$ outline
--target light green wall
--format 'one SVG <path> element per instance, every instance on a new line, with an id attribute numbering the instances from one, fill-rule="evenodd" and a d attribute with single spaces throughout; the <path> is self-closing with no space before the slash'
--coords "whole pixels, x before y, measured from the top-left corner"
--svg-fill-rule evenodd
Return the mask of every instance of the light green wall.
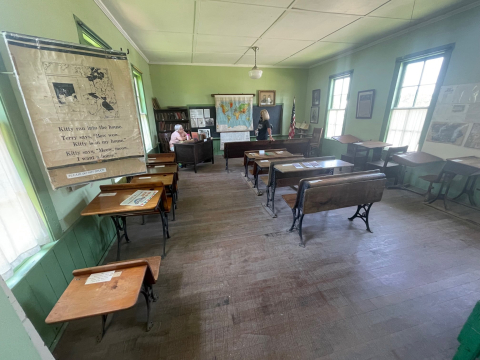
<path id="1" fill-rule="evenodd" d="M 153 96 L 148 65 L 92 0 L 48 0 L 44 1 L 18 0 L 13 1 L 5 0 L 0 0 L 0 30 L 15 32 L 77 43 L 79 43 L 77 29 L 73 18 L 74 14 L 78 17 L 94 31 L 114 49 L 130 50 L 128 57 L 129 61 L 143 73 L 145 92 L 147 100 Z M 70 227 L 77 219 L 81 210 L 98 191 L 98 186 L 102 183 L 98 182 L 94 185 L 69 193 L 65 188 L 54 192 L 48 184 L 48 190 L 61 226 L 64 231 Z M 156 144 L 153 110 L 151 102 L 147 101 L 147 109 L 151 125 L 153 144 Z M 27 123 L 27 134 L 18 135 L 20 142 L 27 141 L 35 142 L 31 128 Z M 5 51 L 5 46 L 0 46 L 0 52 L 7 67 L 9 67 L 10 61 Z M 20 106 L 24 122 L 29 122 L 23 106 Z M 38 150 L 35 144 L 34 149 L 38 163 L 42 164 Z M 20 96 L 15 90 L 15 95 L 18 103 L 22 104 Z M 48 183 L 46 174 L 41 165 L 43 178 Z M 7 111 L 11 104 L 6 103 Z M 12 119 L 17 122 L 22 119 Z M 105 183 L 111 183 L 108 179 Z M 16 85 L 12 86 L 16 90 Z"/>
<path id="2" fill-rule="evenodd" d="M 448 66 L 443 85 L 449 85 L 480 82 L 480 66 L 478 60 L 480 56 L 480 47 L 478 38 L 480 19 L 480 6 L 469 10 L 428 25 L 363 50 L 320 65 L 309 70 L 307 89 L 307 96 L 311 96 L 311 91 L 318 88 L 322 89 L 319 127 L 324 127 L 329 77 L 334 74 L 350 70 L 354 71 L 351 84 L 350 97 L 346 115 L 345 134 L 352 134 L 364 140 L 380 140 L 381 130 L 394 71 L 396 58 L 440 46 L 456 43 Z M 372 119 L 355 119 L 357 96 L 359 90 L 376 89 L 376 95 Z M 417 178 L 420 174 L 440 172 L 439 166 L 417 168 L 407 175 L 407 180 L 417 187 L 426 188 L 429 184 Z M 325 139 L 322 148 L 322 154 L 339 156 L 346 151 L 346 146 L 332 140 Z M 452 194 L 456 193 L 465 180 L 458 178 Z M 309 112 L 311 104 L 307 101 L 305 112 Z"/>
<path id="3" fill-rule="evenodd" d="M 258 96 L 258 90 L 276 90 L 276 102 L 284 104 L 282 127 L 282 134 L 288 134 L 293 100 L 296 96 L 296 116 L 297 122 L 305 121 L 305 86 L 307 82 L 308 69 L 264 68 L 262 78 L 255 80 L 250 79 L 248 75 L 249 68 L 241 67 L 199 66 L 164 65 L 150 65 L 150 72 L 154 96 L 158 99 L 161 107 L 172 106 L 200 105 L 213 104 L 215 99 L 210 96 L 216 93 L 254 93 Z M 258 103 L 257 96 L 253 102 Z"/>

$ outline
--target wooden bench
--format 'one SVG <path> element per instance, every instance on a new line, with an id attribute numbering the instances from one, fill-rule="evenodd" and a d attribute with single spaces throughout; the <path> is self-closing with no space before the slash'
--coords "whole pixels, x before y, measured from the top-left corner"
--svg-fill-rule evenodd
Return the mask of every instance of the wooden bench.
<path id="1" fill-rule="evenodd" d="M 153 292 L 152 285 L 156 283 L 158 279 L 161 257 L 157 256 L 116 262 L 101 266 L 79 269 L 72 272 L 74 277 L 44 322 L 50 324 L 64 322 L 96 316 L 102 316 L 102 330 L 96 341 L 101 341 L 107 330 L 106 324 L 108 315 L 133 307 L 136 303 L 141 292 L 144 296 L 147 306 L 147 332 L 151 329 L 153 324 L 150 320 L 150 310 L 151 302 L 155 302 L 158 298 Z M 114 270 L 113 277 L 108 281 L 86 284 L 87 280 L 93 274 L 109 272 Z"/>
<path id="2" fill-rule="evenodd" d="M 291 139 L 271 141 L 270 140 L 235 142 L 224 143 L 224 157 L 226 161 L 226 170 L 228 170 L 228 159 L 235 158 L 243 158 L 245 151 L 264 150 L 279 148 L 284 148 L 292 154 L 303 154 L 303 156 L 308 157 L 311 138 L 305 138 L 301 139 Z"/>
<path id="3" fill-rule="evenodd" d="M 297 193 L 282 196 L 285 201 L 292 211 L 293 215 L 293 222 L 290 230 L 292 232 L 298 219 L 299 223 L 298 229 L 301 241 L 300 246 L 305 247 L 302 234 L 302 225 L 304 216 L 307 214 L 353 206 L 357 206 L 356 213 L 348 219 L 351 221 L 358 217 L 362 219 L 366 225 L 367 231 L 371 232 L 369 225 L 369 214 L 372 204 L 381 200 L 385 186 L 386 180 L 386 176 L 378 170 L 352 173 L 319 177 L 302 179 L 299 184 Z"/>

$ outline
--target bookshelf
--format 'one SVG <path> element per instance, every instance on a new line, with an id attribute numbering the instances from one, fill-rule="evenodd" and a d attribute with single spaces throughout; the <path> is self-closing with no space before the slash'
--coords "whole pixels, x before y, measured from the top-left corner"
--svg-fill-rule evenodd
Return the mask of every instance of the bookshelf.
<path id="1" fill-rule="evenodd" d="M 190 122 L 188 116 L 188 109 L 185 107 L 171 107 L 164 109 L 154 109 L 158 139 L 160 146 L 161 152 L 169 152 L 169 142 L 171 135 L 175 130 L 174 128 L 176 124 L 181 124 L 186 132 L 190 133 Z"/>

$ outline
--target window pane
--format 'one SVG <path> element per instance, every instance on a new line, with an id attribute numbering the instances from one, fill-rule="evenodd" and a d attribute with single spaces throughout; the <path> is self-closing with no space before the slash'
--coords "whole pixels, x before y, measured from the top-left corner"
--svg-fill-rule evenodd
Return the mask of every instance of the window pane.
<path id="1" fill-rule="evenodd" d="M 342 94 L 343 94 L 347 95 L 349 90 L 350 77 L 348 77 L 344 79 L 343 86 Z"/>
<path id="2" fill-rule="evenodd" d="M 340 108 L 341 100 L 341 95 L 334 95 L 332 100 L 332 104 L 331 108 L 334 109 L 338 109 Z"/>
<path id="3" fill-rule="evenodd" d="M 415 98 L 415 95 L 417 90 L 417 86 L 411 86 L 413 87 L 408 87 L 402 88 L 398 102 L 397 107 L 402 108 L 409 107 L 413 107 L 413 103 Z"/>
<path id="4" fill-rule="evenodd" d="M 407 65 L 402 85 L 402 87 L 408 86 L 417 85 L 419 84 L 422 73 L 422 71 L 424 63 L 422 60 L 421 62 L 411 63 Z"/>
<path id="5" fill-rule="evenodd" d="M 435 84 L 438 78 L 439 73 L 443 62 L 443 56 L 442 58 L 438 58 L 429 60 L 425 62 L 425 68 L 422 77 L 421 84 Z"/>
<path id="6" fill-rule="evenodd" d="M 422 85 L 424 86 L 420 86 L 418 92 L 417 97 L 415 103 L 415 107 L 428 107 L 430 104 L 431 100 L 435 87 L 435 85 Z"/>
<path id="7" fill-rule="evenodd" d="M 341 96 L 340 108 L 343 109 L 345 109 L 347 105 L 347 95 L 345 94 Z"/>
<path id="8" fill-rule="evenodd" d="M 338 95 L 342 94 L 343 80 L 345 79 L 341 78 L 343 79 L 335 79 L 334 82 L 334 95 Z"/>

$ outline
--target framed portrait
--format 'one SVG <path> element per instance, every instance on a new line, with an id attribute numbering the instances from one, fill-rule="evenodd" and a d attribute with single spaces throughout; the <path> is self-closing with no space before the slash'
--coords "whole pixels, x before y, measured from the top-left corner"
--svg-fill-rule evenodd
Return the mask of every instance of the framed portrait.
<path id="1" fill-rule="evenodd" d="M 312 91 L 312 106 L 319 106 L 320 104 L 320 100 L 321 90 L 319 89 L 317 89 Z"/>
<path id="2" fill-rule="evenodd" d="M 314 124 L 318 124 L 319 118 L 319 107 L 317 106 L 312 106 L 311 109 L 310 119 L 310 123 Z"/>
<path id="3" fill-rule="evenodd" d="M 198 134 L 205 134 L 206 138 L 209 138 L 211 136 L 210 129 L 198 129 Z"/>
<path id="4" fill-rule="evenodd" d="M 371 89 L 372 90 L 359 91 L 358 94 L 357 100 L 356 119 L 371 119 L 373 110 L 375 94 L 375 90 Z"/>
<path id="5" fill-rule="evenodd" d="M 275 106 L 276 102 L 276 91 L 274 90 L 259 90 L 258 93 L 258 106 Z"/>

